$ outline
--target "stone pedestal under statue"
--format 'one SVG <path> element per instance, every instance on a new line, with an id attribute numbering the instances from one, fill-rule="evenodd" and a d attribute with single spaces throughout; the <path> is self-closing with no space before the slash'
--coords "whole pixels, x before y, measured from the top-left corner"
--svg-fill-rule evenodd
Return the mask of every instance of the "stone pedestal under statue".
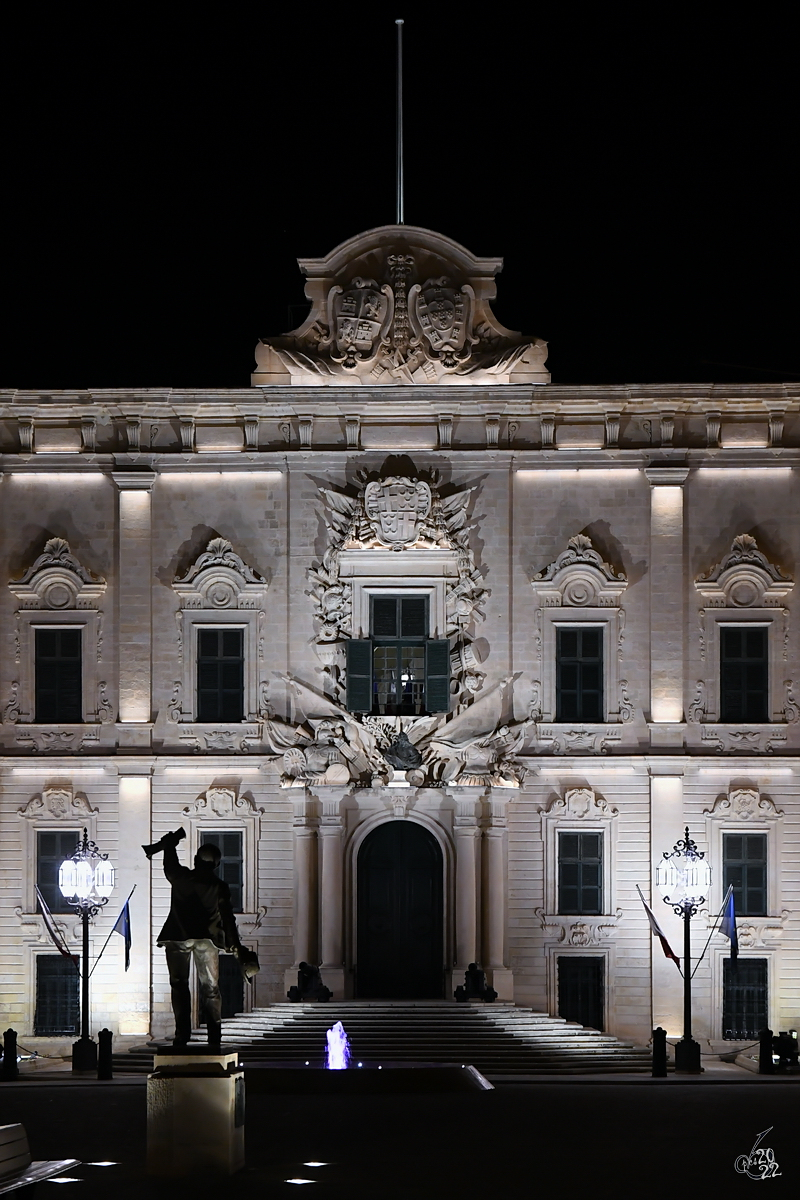
<path id="1" fill-rule="evenodd" d="M 147 1171 L 150 1175 L 177 1178 L 206 1174 L 231 1175 L 245 1166 L 244 1137 L 245 1094 L 243 1069 L 239 1066 L 237 1052 L 191 1044 L 180 1050 L 165 1049 L 155 1055 L 153 1072 L 147 1080 Z"/>

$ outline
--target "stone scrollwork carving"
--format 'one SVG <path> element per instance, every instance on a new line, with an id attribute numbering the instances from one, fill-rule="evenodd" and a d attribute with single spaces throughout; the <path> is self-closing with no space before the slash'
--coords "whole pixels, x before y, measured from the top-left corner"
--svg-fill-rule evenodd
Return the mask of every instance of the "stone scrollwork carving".
<path id="1" fill-rule="evenodd" d="M 294 383 L 312 386 L 434 384 L 454 376 L 476 384 L 549 382 L 545 367 L 546 343 L 506 330 L 495 318 L 490 306 L 501 259 L 478 259 L 453 241 L 430 231 L 407 226 L 387 226 L 364 233 L 339 246 L 324 259 L 300 260 L 300 267 L 307 277 L 306 294 L 313 307 L 302 327 L 280 337 L 261 340 L 256 349 L 257 366 L 253 383 Z"/>
<path id="2" fill-rule="evenodd" d="M 687 713 L 688 721 L 694 723 L 701 722 L 706 719 L 707 711 L 706 685 L 703 680 L 696 681 L 696 690 L 694 698 L 688 707 Z"/>
<path id="3" fill-rule="evenodd" d="M 469 488 L 442 496 L 435 473 L 428 480 L 412 476 L 387 475 L 377 479 L 360 474 L 351 493 L 322 489 L 329 543 L 320 564 L 309 569 L 310 594 L 315 604 L 316 650 L 323 667 L 329 693 L 341 702 L 346 639 L 352 634 L 353 587 L 342 574 L 342 555 L 348 551 L 375 550 L 451 551 L 454 569 L 445 586 L 445 634 L 457 638 L 451 658 L 455 694 L 460 703 L 468 702 L 481 687 L 484 677 L 476 651 L 469 638 L 470 627 L 484 616 L 483 604 L 487 594 L 469 542 L 467 508 L 473 489 Z"/>
<path id="4" fill-rule="evenodd" d="M 33 796 L 18 812 L 19 816 L 28 819 L 65 819 L 84 818 L 95 815 L 99 810 L 91 806 L 86 796 L 81 793 L 75 793 L 69 788 L 45 788 L 41 793 Z"/>
<path id="5" fill-rule="evenodd" d="M 727 795 L 722 794 L 717 797 L 711 809 L 706 809 L 703 813 L 704 817 L 743 821 L 756 821 L 776 819 L 784 816 L 783 810 L 777 809 L 770 797 L 762 796 L 758 788 L 731 788 Z"/>
<path id="6" fill-rule="evenodd" d="M 12 681 L 10 689 L 9 699 L 3 711 L 3 722 L 7 724 L 16 724 L 22 719 L 23 715 L 20 708 L 20 685 L 19 681 Z"/>
<path id="7" fill-rule="evenodd" d="M 10 582 L 8 586 L 19 602 L 19 608 L 23 610 L 37 609 L 62 610 L 94 608 L 106 589 L 106 582 L 83 566 L 70 550 L 69 543 L 60 537 L 47 540 L 43 551 L 18 580 Z"/>
<path id="8" fill-rule="evenodd" d="M 783 711 L 784 720 L 788 723 L 794 723 L 800 720 L 800 702 L 794 692 L 795 682 L 790 679 L 784 681 L 784 686 L 786 693 L 786 702 Z"/>
<path id="9" fill-rule="evenodd" d="M 247 565 L 240 556 L 233 551 L 231 543 L 223 538 L 214 538 L 209 542 L 205 551 L 200 554 L 183 578 L 176 578 L 172 586 L 181 599 L 181 608 L 186 609 L 257 609 L 267 587 L 267 581 L 253 568 Z"/>
<path id="10" fill-rule="evenodd" d="M 538 809 L 539 813 L 551 816 L 560 816 L 579 820 L 617 817 L 619 810 L 597 794 L 593 788 L 583 787 L 565 790 L 563 797 L 555 795 L 548 804 Z"/>
<path id="11" fill-rule="evenodd" d="M 223 787 L 210 787 L 191 804 L 184 807 L 183 811 L 187 816 L 216 819 L 226 819 L 234 816 L 255 817 L 264 813 L 265 809 L 256 805 L 252 797 L 248 794 L 238 795 L 235 789 Z"/>
<path id="12" fill-rule="evenodd" d="M 794 583 L 758 549 L 756 539 L 744 533 L 733 539 L 731 550 L 708 574 L 699 576 L 695 581 L 695 587 L 706 602 L 707 607 L 725 607 L 738 608 L 779 606 L 792 590 Z"/>
<path id="13" fill-rule="evenodd" d="M 627 579 L 621 574 L 616 574 L 593 547 L 589 536 L 581 534 L 569 539 L 567 549 L 560 554 L 554 562 L 534 576 L 531 582 L 534 591 L 539 595 L 542 606 L 597 607 L 618 606 L 619 601 L 627 586 Z"/>

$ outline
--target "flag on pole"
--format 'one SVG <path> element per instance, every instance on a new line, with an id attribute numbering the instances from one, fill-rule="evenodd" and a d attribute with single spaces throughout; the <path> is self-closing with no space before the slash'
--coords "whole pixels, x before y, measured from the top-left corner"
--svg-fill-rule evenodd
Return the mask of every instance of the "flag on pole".
<path id="1" fill-rule="evenodd" d="M 48 934 L 61 955 L 72 960 L 77 967 L 79 957 L 70 952 L 62 935 L 57 927 L 50 910 L 37 884 L 35 890 L 38 902 Z"/>
<path id="2" fill-rule="evenodd" d="M 647 915 L 651 930 L 653 935 L 659 938 L 664 954 L 668 958 L 672 959 L 676 964 L 680 971 L 680 961 L 671 948 L 652 910 L 645 900 L 640 888 L 637 886 L 638 891 Z"/>
<path id="3" fill-rule="evenodd" d="M 731 960 L 733 965 L 736 964 L 738 956 L 738 938 L 735 920 L 734 897 L 733 889 L 731 887 L 724 907 L 722 922 L 720 926 L 720 933 L 730 939 Z"/>
<path id="4" fill-rule="evenodd" d="M 130 968 L 131 929 L 129 906 L 129 900 L 126 901 L 112 930 L 120 934 L 125 939 L 125 972 Z"/>

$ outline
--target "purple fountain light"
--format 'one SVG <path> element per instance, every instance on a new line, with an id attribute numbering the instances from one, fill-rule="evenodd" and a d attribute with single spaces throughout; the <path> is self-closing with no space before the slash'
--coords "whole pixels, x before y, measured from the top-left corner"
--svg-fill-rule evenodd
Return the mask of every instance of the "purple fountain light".
<path id="1" fill-rule="evenodd" d="M 350 1051 L 349 1042 L 341 1021 L 340 1021 L 327 1031 L 327 1055 L 326 1068 L 332 1070 L 346 1069 L 349 1065 Z"/>

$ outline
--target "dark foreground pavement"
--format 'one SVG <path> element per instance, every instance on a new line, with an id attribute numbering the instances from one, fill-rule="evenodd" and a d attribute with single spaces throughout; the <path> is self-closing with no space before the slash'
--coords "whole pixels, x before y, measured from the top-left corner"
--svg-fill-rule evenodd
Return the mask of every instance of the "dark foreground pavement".
<path id="1" fill-rule="evenodd" d="M 342 1098 L 252 1095 L 246 1101 L 247 1170 L 223 1180 L 161 1182 L 145 1176 L 145 1080 L 118 1078 L 108 1083 L 32 1078 L 0 1086 L 0 1124 L 20 1121 L 26 1126 L 34 1158 L 77 1157 L 88 1162 L 113 1160 L 115 1167 L 83 1166 L 70 1173 L 83 1181 L 66 1185 L 68 1195 L 100 1195 L 111 1200 L 199 1196 L 314 1197 L 324 1200 L 393 1200 L 436 1197 L 470 1200 L 563 1196 L 619 1197 L 712 1198 L 718 1196 L 773 1192 L 800 1184 L 800 1077 L 770 1080 L 752 1076 L 743 1079 L 566 1081 L 505 1084 L 491 1092 Z M 749 1153 L 758 1135 L 772 1125 L 761 1145 L 771 1148 L 780 1175 L 761 1181 L 736 1172 L 735 1159 Z M 283 1181 L 295 1177 L 317 1181 L 300 1187 Z M 55 1185 L 38 1184 L 40 1198 Z M 327 1166 L 303 1166 L 311 1160 Z"/>

